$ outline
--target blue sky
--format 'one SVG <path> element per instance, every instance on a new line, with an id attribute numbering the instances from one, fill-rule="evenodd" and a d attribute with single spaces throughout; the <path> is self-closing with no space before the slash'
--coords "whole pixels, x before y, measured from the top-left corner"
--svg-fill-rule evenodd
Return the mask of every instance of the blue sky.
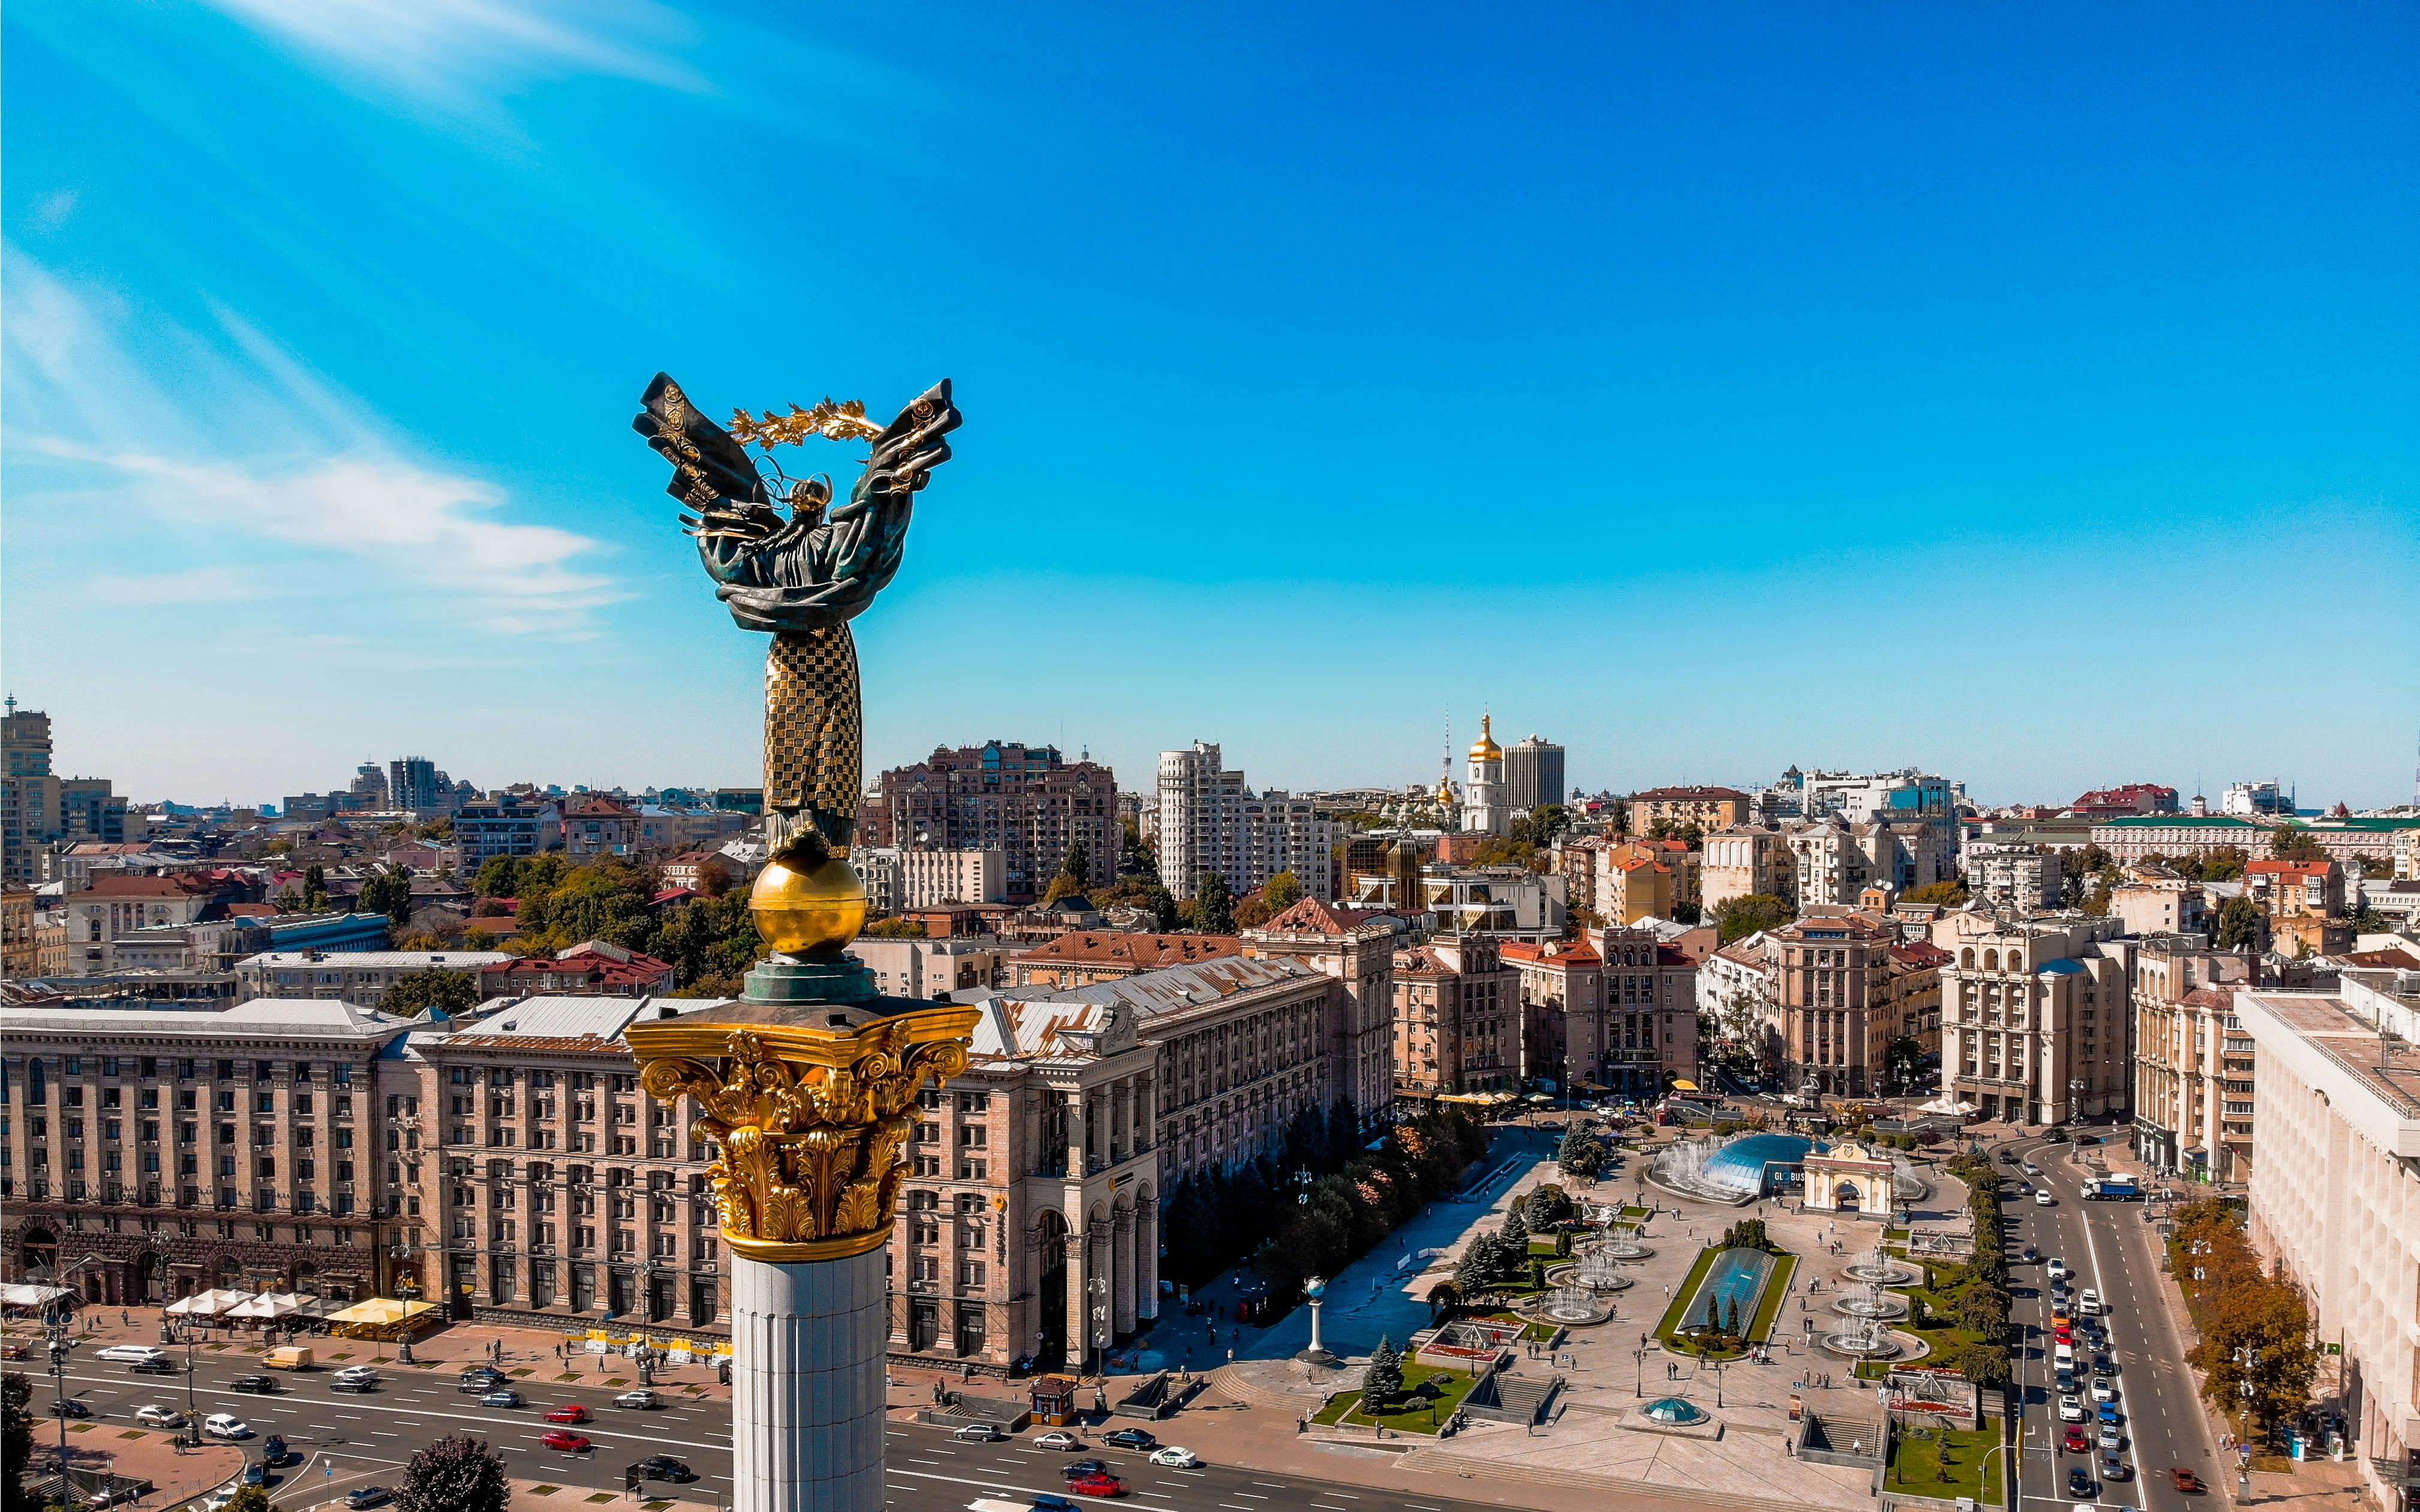
<path id="1" fill-rule="evenodd" d="M 1087 746 L 1137 786 L 1161 748 L 1214 738 L 1257 783 L 1308 787 L 1427 778 L 1491 707 L 1500 734 L 1560 738 L 1587 787 L 1765 779 L 1785 765 L 1927 765 L 2004 801 L 2144 778 L 2184 786 L 2281 774 L 2311 800 L 2406 801 L 2420 726 L 2420 285 L 2414 264 L 2420 14 L 2407 8 L 735 8 L 493 0 L 54 0 L 9 7 L 4 25 L 5 686 L 57 720 L 61 764 L 146 797 L 257 799 L 340 782 L 362 757 L 421 753 L 476 781 L 753 781 L 762 646 L 716 606 L 628 414 L 659 367 L 718 411 L 839 394 L 886 412 L 947 374 L 968 420 L 917 515 L 905 571 L 858 625 L 872 768 L 992 736 Z"/>

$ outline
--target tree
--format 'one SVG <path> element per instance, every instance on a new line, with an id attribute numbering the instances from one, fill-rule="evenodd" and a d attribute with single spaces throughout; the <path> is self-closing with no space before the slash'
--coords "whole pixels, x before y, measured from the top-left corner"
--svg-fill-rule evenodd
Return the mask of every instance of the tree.
<path id="1" fill-rule="evenodd" d="M 1742 1331 L 1742 1322 L 1739 1306 L 1736 1297 L 1728 1299 L 1722 1333 L 1732 1337 L 1740 1337 Z"/>
<path id="2" fill-rule="evenodd" d="M 1062 872 L 1053 876 L 1041 901 L 1041 906 L 1047 907 L 1071 895 L 1082 896 L 1084 892 L 1083 883 Z"/>
<path id="3" fill-rule="evenodd" d="M 1606 1152 L 1603 1143 L 1575 1125 L 1568 1131 L 1558 1150 L 1558 1165 L 1561 1171 L 1577 1177 L 1592 1179 L 1602 1171 L 1606 1159 Z"/>
<path id="4" fill-rule="evenodd" d="M 429 969 L 404 973 L 390 985 L 380 1003 L 380 1011 L 407 1018 L 433 1010 L 451 1014 L 465 1011 L 476 1006 L 479 1000 L 476 978 L 471 972 L 442 969 Z"/>
<path id="5" fill-rule="evenodd" d="M 1924 1053 L 1921 1041 L 1911 1036 L 1901 1036 L 1887 1044 L 1885 1057 L 1885 1074 L 1893 1084 L 1903 1087 L 1916 1080 L 1922 1071 Z"/>
<path id="6" fill-rule="evenodd" d="M 1400 1355 L 1392 1345 L 1390 1336 L 1382 1336 L 1381 1342 L 1373 1350 L 1365 1371 L 1363 1391 L 1365 1405 L 1376 1409 L 1382 1409 L 1392 1402 L 1404 1391 L 1404 1377 Z"/>
<path id="7" fill-rule="evenodd" d="M 2220 910 L 2216 944 L 2223 950 L 2254 950 L 2258 949 L 2266 918 L 2257 903 L 2247 897 L 2240 895 L 2226 900 Z"/>
<path id="8" fill-rule="evenodd" d="M 1529 1233 L 1528 1226 L 1524 1220 L 1520 1203 L 1508 1204 L 1505 1221 L 1501 1230 L 1501 1237 L 1506 1243 L 1518 1246 L 1526 1253 Z"/>
<path id="9" fill-rule="evenodd" d="M 30 1411 L 31 1382 L 24 1374 L 13 1372 L 0 1378 L 0 1505 L 7 1512 L 16 1512 L 30 1505 L 22 1478 L 31 1455 L 35 1424 Z"/>
<path id="10" fill-rule="evenodd" d="M 2324 861 L 2329 858 L 2325 849 L 2310 831 L 2298 825 L 2288 825 L 2271 832 L 2271 858 L 2293 861 Z"/>
<path id="11" fill-rule="evenodd" d="M 1153 884 L 1146 888 L 1142 905 L 1153 915 L 1153 929 L 1157 933 L 1171 933 L 1177 929 L 1182 921 L 1180 904 L 1171 892 L 1163 886 Z"/>
<path id="12" fill-rule="evenodd" d="M 2199 855 L 2199 874 L 2203 881 L 2230 881 L 2240 877 L 2245 872 L 2250 857 L 2241 846 L 2227 845 L 2210 848 Z"/>
<path id="13" fill-rule="evenodd" d="M 1570 1218 L 1575 1211 L 1575 1204 L 1560 1186 L 1551 1183 L 1543 1183 L 1532 1191 L 1521 1205 L 1528 1227 L 1531 1232 L 1543 1231 Z"/>
<path id="14" fill-rule="evenodd" d="M 1978 1385 L 1988 1387 L 2003 1385 L 2009 1380 L 2009 1351 L 2004 1344 L 1986 1340 L 1978 1342 L 1961 1342 L 1952 1346 L 1947 1353 L 1944 1363 Z"/>
<path id="15" fill-rule="evenodd" d="M 518 897 L 520 893 L 522 864 L 520 858 L 508 856 L 494 856 L 483 862 L 473 876 L 473 890 L 477 897 Z"/>
<path id="16" fill-rule="evenodd" d="M 395 1492 L 399 1512 L 505 1512 L 510 1493 L 504 1464 L 485 1443 L 466 1435 L 442 1437 L 413 1456 Z"/>
<path id="17" fill-rule="evenodd" d="M 1795 914 L 1786 900 L 1773 894 L 1749 894 L 1719 903 L 1714 911 L 1714 918 L 1720 930 L 1723 943 L 1731 943 L 1761 931 L 1776 928 L 1789 922 Z"/>
<path id="18" fill-rule="evenodd" d="M 399 867 L 372 874 L 363 883 L 356 904 L 357 911 L 385 915 L 392 922 L 399 924 L 408 920 L 411 909 L 410 870 Z"/>
<path id="19" fill-rule="evenodd" d="M 1223 874 L 1214 871 L 1203 874 L 1192 904 L 1194 928 L 1201 933 L 1222 934 L 1233 933 L 1233 894 Z"/>
<path id="20" fill-rule="evenodd" d="M 1932 883 L 1912 889 L 1904 897 L 1904 901 L 1915 903 L 1934 903 L 1955 907 L 1969 902 L 1970 891 L 1963 882 L 1951 880 Z"/>
<path id="21" fill-rule="evenodd" d="M 1280 872 L 1269 879 L 1262 890 L 1264 900 L 1273 912 L 1281 912 L 1307 895 L 1305 887 L 1298 877 L 1290 870 Z"/>
<path id="22" fill-rule="evenodd" d="M 239 1489 L 231 1500 L 225 1504 L 223 1512 L 276 1512 L 265 1488 L 255 1486 L 245 1486 Z"/>
<path id="23" fill-rule="evenodd" d="M 1072 879 L 1079 889 L 1089 884 L 1090 876 L 1088 849 L 1080 840 L 1071 841 L 1064 855 L 1059 875 Z"/>
<path id="24" fill-rule="evenodd" d="M 1235 905 L 1233 915 L 1234 924 L 1241 929 L 1259 928 L 1274 917 L 1275 911 L 1263 897 L 1256 893 L 1248 896 Z"/>
<path id="25" fill-rule="evenodd" d="M 302 897 L 302 909 L 307 912 L 325 911 L 329 903 L 324 866 L 319 863 L 314 862 L 307 865 L 304 872 Z"/>
<path id="26" fill-rule="evenodd" d="M 927 926 L 921 918 L 892 918 L 880 920 L 865 928 L 862 933 L 872 936 L 887 938 L 925 938 L 928 933 Z"/>

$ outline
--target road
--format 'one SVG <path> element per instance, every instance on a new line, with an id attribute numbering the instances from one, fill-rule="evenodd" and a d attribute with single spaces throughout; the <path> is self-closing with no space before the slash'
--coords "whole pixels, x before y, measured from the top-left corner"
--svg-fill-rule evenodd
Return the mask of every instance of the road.
<path id="1" fill-rule="evenodd" d="M 2014 1313 L 2026 1336 L 2014 1366 L 2025 1405 L 2021 1512 L 2034 1504 L 2087 1505 L 2066 1495 L 2067 1473 L 2081 1465 L 2093 1473 L 2097 1504 L 2152 1512 L 2187 1512 L 2226 1496 L 2233 1477 L 2210 1441 L 2184 1350 L 2163 1297 L 2157 1236 L 2141 1202 L 2086 1201 L 2080 1185 L 2092 1173 L 2073 1161 L 2075 1146 L 2029 1140 L 2013 1147 L 2020 1159 L 2040 1165 L 2039 1177 L 2004 1165 L 2004 1212 L 2015 1218 L 2015 1254 L 2033 1244 L 2041 1259 L 2013 1266 Z M 2104 1299 L 2123 1442 L 2118 1454 L 2131 1472 L 2125 1480 L 2101 1480 L 2098 1450 L 2087 1458 L 2062 1453 L 2052 1363 L 2048 1260 L 2064 1259 L 2078 1293 L 2088 1288 Z M 2168 1475 L 2175 1465 L 2192 1469 L 2213 1489 L 2206 1495 L 2178 1492 Z M 2040 1207 L 2020 1191 L 2020 1182 L 2051 1190 L 2055 1206 Z"/>
<path id="2" fill-rule="evenodd" d="M 731 1494 L 728 1414 L 722 1402 L 689 1404 L 667 1393 L 668 1406 L 648 1412 L 605 1407 L 613 1390 L 529 1377 L 515 1382 L 529 1403 L 520 1409 L 489 1409 L 457 1389 L 457 1372 L 383 1368 L 380 1390 L 365 1395 L 334 1393 L 332 1369 L 275 1375 L 280 1390 L 268 1397 L 229 1389 L 236 1377 L 258 1372 L 257 1357 L 198 1355 L 192 1399 L 199 1413 L 232 1412 L 262 1435 L 279 1434 L 303 1461 L 284 1469 L 271 1489 L 284 1512 L 305 1512 L 364 1484 L 393 1486 L 414 1451 L 444 1434 L 468 1432 L 487 1439 L 504 1458 L 510 1473 L 568 1486 L 619 1492 L 624 1466 L 652 1454 L 670 1454 L 686 1461 L 702 1477 L 677 1494 L 727 1504 Z M 1408 1496 L 1284 1474 L 1209 1465 L 1191 1471 L 1150 1465 L 1140 1453 L 1101 1448 L 1088 1441 L 1128 1484 L 1133 1505 L 1177 1512 L 1479 1512 L 1495 1504 Z M 1064 1493 L 1061 1467 L 1086 1453 L 1039 1450 L 1024 1437 L 987 1444 L 955 1442 L 946 1429 L 896 1421 L 890 1427 L 889 1504 L 902 1509 L 963 1509 L 978 1496 L 1024 1500 L 1035 1492 Z M 133 1427 L 136 1410 L 154 1403 L 182 1410 L 187 1402 L 184 1378 L 135 1374 L 124 1367 L 80 1357 L 70 1364 L 68 1388 L 104 1426 Z M 586 1406 L 597 1420 L 575 1427 L 597 1445 L 589 1454 L 563 1454 L 541 1445 L 544 1412 L 567 1402 Z M 50 1398 L 44 1376 L 33 1407 L 46 1413 Z M 1161 1437 L 1182 1443 L 1181 1427 L 1170 1427 Z"/>

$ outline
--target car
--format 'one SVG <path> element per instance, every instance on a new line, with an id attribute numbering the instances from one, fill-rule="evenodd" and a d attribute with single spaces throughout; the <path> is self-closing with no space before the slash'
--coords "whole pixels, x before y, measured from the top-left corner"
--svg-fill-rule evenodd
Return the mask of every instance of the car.
<path id="1" fill-rule="evenodd" d="M 2072 1454 L 2088 1454 L 2090 1450 L 2087 1437 L 2080 1426 L 2070 1426 L 2065 1430 L 2061 1446 L 2063 1452 Z"/>
<path id="2" fill-rule="evenodd" d="M 2123 1481 L 2131 1478 L 2131 1473 L 2125 1462 L 2114 1455 L 2103 1456 L 2100 1468 L 2101 1478 L 2104 1481 Z"/>
<path id="3" fill-rule="evenodd" d="M 265 1487 L 268 1482 L 267 1467 L 260 1462 L 247 1461 L 244 1465 L 241 1473 L 242 1484 L 247 1486 Z"/>
<path id="4" fill-rule="evenodd" d="M 481 1396 L 479 1404 L 484 1407 L 511 1409 L 522 1406 L 525 1400 L 518 1391 L 508 1388 L 489 1390 Z"/>
<path id="5" fill-rule="evenodd" d="M 348 1492 L 343 1499 L 343 1505 L 349 1509 L 362 1509 L 384 1505 L 392 1500 L 392 1494 L 387 1489 L 377 1486 L 365 1486 Z"/>
<path id="6" fill-rule="evenodd" d="M 2061 1422 L 2081 1423 L 2086 1420 L 2086 1413 L 2080 1399 L 2072 1396 L 2065 1396 L 2059 1399 L 2057 1411 Z"/>
<path id="7" fill-rule="evenodd" d="M 2014 1165 L 2019 1163 L 2019 1158 L 2013 1151 L 2004 1150 L 1999 1154 L 1998 1159 L 2001 1164 Z"/>
<path id="8" fill-rule="evenodd" d="M 29 1359 L 30 1355 L 30 1346 L 26 1341 L 13 1338 L 0 1338 L 0 1360 L 17 1361 Z"/>
<path id="9" fill-rule="evenodd" d="M 255 1374 L 239 1377 L 230 1383 L 230 1389 L 237 1392 L 263 1395 L 275 1395 L 279 1388 L 276 1379 L 268 1375 Z"/>
<path id="10" fill-rule="evenodd" d="M 2088 1473 L 2081 1467 L 2071 1470 L 2065 1488 L 2066 1495 L 2071 1498 L 2080 1500 L 2091 1500 L 2097 1493 L 2097 1488 Z"/>
<path id="11" fill-rule="evenodd" d="M 2110 1355 L 2105 1352 L 2097 1352 L 2090 1363 L 2092 1371 L 2096 1377 L 2111 1377 L 2117 1373 L 2117 1367 Z"/>
<path id="12" fill-rule="evenodd" d="M 1094 1474 L 1070 1482 L 1068 1489 L 1078 1494 L 1090 1497 L 1113 1498 L 1125 1494 L 1125 1484 L 1116 1476 L 1108 1474 Z"/>
<path id="13" fill-rule="evenodd" d="M 1087 1458 L 1069 1462 L 1062 1467 L 1063 1477 L 1071 1481 L 1090 1475 L 1109 1473 L 1110 1468 L 1105 1461 L 1095 1458 Z"/>
<path id="14" fill-rule="evenodd" d="M 129 1364 L 167 1358 L 167 1352 L 157 1346 L 116 1345 L 103 1348 L 93 1357 L 101 1362 Z"/>
<path id="15" fill-rule="evenodd" d="M 2046 1142 L 2056 1143 L 2066 1142 L 2071 1136 L 2068 1131 L 2061 1128 L 2055 1127 L 2046 1131 L 2042 1137 Z"/>
<path id="16" fill-rule="evenodd" d="M 1055 1429 L 1037 1436 L 1032 1442 L 1034 1447 L 1054 1451 L 1082 1450 L 1086 1445 L 1076 1434 L 1061 1429 Z"/>
<path id="17" fill-rule="evenodd" d="M 1119 1447 L 1139 1450 L 1148 1450 L 1158 1445 L 1156 1437 L 1150 1432 L 1136 1428 L 1121 1428 L 1103 1435 L 1104 1442 Z"/>
<path id="18" fill-rule="evenodd" d="M 2075 1379 L 2071 1372 L 2062 1369 L 2057 1374 L 2055 1380 L 2055 1395 L 2064 1396 L 2075 1395 L 2077 1389 Z"/>
<path id="19" fill-rule="evenodd" d="M 2052 1194 L 2046 1187 L 2036 1191 L 2033 1195 L 2034 1204 L 2039 1207 L 2051 1207 L 2055 1205 L 2055 1199 Z"/>
<path id="20" fill-rule="evenodd" d="M 619 1408 L 646 1410 L 661 1406 L 660 1400 L 652 1390 L 639 1389 L 621 1394 L 612 1398 L 612 1405 Z"/>
<path id="21" fill-rule="evenodd" d="M 337 1392 L 365 1394 L 377 1391 L 379 1383 L 375 1378 L 349 1378 L 340 1376 L 330 1381 L 330 1390 Z"/>
<path id="22" fill-rule="evenodd" d="M 1171 1445 L 1155 1450 L 1148 1458 L 1152 1464 L 1168 1467 L 1186 1469 L 1197 1468 L 1202 1461 L 1189 1449 Z"/>
<path id="23" fill-rule="evenodd" d="M 184 1366 L 171 1357 L 136 1361 L 128 1367 L 134 1373 L 161 1375 L 180 1375 L 184 1373 Z"/>
<path id="24" fill-rule="evenodd" d="M 204 1431 L 215 1437 L 231 1440 L 242 1440 L 254 1437 L 254 1431 L 246 1423 L 231 1414 L 220 1413 L 208 1416 L 203 1425 Z"/>
<path id="25" fill-rule="evenodd" d="M 184 1427 L 187 1421 L 184 1412 L 171 1407 L 154 1404 L 139 1408 L 134 1415 L 137 1422 L 147 1427 L 163 1428 L 177 1428 Z"/>
<path id="26" fill-rule="evenodd" d="M 2097 1408 L 2097 1416 L 2099 1421 L 2105 1425 L 2117 1425 L 2121 1419 L 2118 1407 L 2113 1400 L 2100 1403 Z"/>
<path id="27" fill-rule="evenodd" d="M 497 1389 L 508 1383 L 508 1379 L 497 1373 L 465 1374 L 458 1381 L 458 1391 L 466 1394 L 481 1394 Z"/>
<path id="28" fill-rule="evenodd" d="M 2173 1488 L 2180 1492 L 2195 1493 L 2206 1491 L 2207 1488 L 2195 1472 L 2185 1467 L 2172 1467 L 2168 1473 Z"/>
<path id="29" fill-rule="evenodd" d="M 2039 1257 L 2039 1252 L 2035 1245 L 2028 1244 L 2024 1249 L 2022 1257 L 2024 1262 L 2029 1263 L 2037 1261 Z"/>
<path id="30" fill-rule="evenodd" d="M 2092 1381 L 2090 1388 L 2090 1395 L 2095 1403 L 2107 1404 L 2116 1402 L 2117 1394 L 2113 1383 L 2105 1378 L 2097 1378 Z"/>
<path id="31" fill-rule="evenodd" d="M 952 1438 L 958 1442 L 991 1443 L 1004 1438 L 1005 1434 L 997 1425 L 985 1422 L 964 1425 L 954 1431 Z"/>
<path id="32" fill-rule="evenodd" d="M 585 1452 L 592 1447 L 590 1439 L 566 1429 L 557 1428 L 545 1433 L 540 1441 L 546 1447 L 559 1451 L 574 1453 Z"/>
<path id="33" fill-rule="evenodd" d="M 2086 1288 L 2081 1291 L 2080 1300 L 2087 1311 L 2097 1309 L 2102 1300 L 2096 1288 Z"/>
<path id="34" fill-rule="evenodd" d="M 1049 1493 L 1030 1493 L 1030 1512 L 1080 1512 L 1078 1504 L 1063 1497 Z"/>
<path id="35" fill-rule="evenodd" d="M 2063 1259 L 2054 1256 L 2047 1264 L 2046 1273 L 2050 1279 L 2055 1281 L 2065 1277 L 2071 1273 Z"/>
<path id="36" fill-rule="evenodd" d="M 271 1467 L 281 1466 L 293 1457 L 285 1440 L 280 1435 L 272 1434 L 265 1440 L 262 1452 L 262 1463 Z"/>
<path id="37" fill-rule="evenodd" d="M 77 1419 L 87 1418 L 92 1415 L 91 1411 L 85 1403 L 74 1397 L 62 1397 L 54 1399 L 50 1415 L 65 1418 Z"/>
<path id="38" fill-rule="evenodd" d="M 590 1412 L 582 1406 L 576 1404 L 565 1404 L 550 1411 L 545 1415 L 545 1421 L 559 1424 L 582 1424 L 592 1421 Z"/>
<path id="39" fill-rule="evenodd" d="M 2104 1424 L 2098 1430 L 2095 1440 L 2097 1446 L 2105 1453 L 2113 1454 L 2123 1448 L 2123 1437 L 2116 1427 Z"/>
<path id="40" fill-rule="evenodd" d="M 354 1365 L 336 1372 L 335 1380 L 374 1381 L 378 1379 L 379 1373 L 374 1367 L 364 1365 Z"/>
<path id="41" fill-rule="evenodd" d="M 656 1455 L 641 1461 L 638 1468 L 643 1478 L 685 1483 L 698 1479 L 696 1473 L 681 1460 L 667 1455 Z"/>

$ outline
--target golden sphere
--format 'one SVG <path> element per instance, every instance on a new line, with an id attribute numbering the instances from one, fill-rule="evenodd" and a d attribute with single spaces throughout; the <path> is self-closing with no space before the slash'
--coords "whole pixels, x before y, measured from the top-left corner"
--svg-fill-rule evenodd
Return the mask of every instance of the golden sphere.
<path id="1" fill-rule="evenodd" d="M 802 872 L 777 862 L 768 862 L 752 884 L 749 905 L 758 932 L 775 950 L 786 955 L 836 952 L 856 937 L 866 919 L 867 897 L 862 881 L 846 861 L 834 856 Z"/>

